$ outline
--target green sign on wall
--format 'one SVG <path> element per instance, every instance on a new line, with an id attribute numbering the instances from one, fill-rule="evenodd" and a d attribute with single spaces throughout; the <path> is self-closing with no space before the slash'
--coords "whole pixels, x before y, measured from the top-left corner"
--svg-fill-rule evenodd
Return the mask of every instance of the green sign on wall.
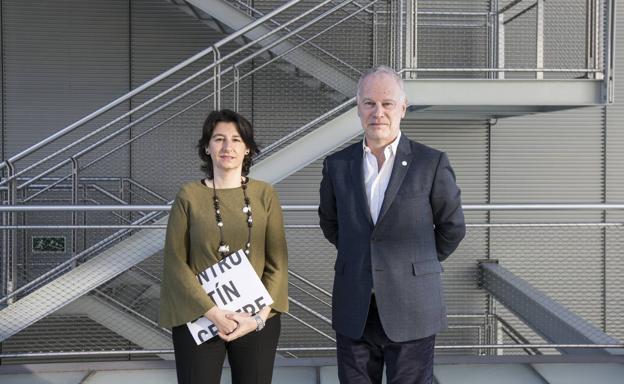
<path id="1" fill-rule="evenodd" d="M 64 253 L 66 249 L 65 246 L 66 242 L 66 238 L 63 236 L 32 236 L 32 253 L 41 252 L 47 252 Z"/>

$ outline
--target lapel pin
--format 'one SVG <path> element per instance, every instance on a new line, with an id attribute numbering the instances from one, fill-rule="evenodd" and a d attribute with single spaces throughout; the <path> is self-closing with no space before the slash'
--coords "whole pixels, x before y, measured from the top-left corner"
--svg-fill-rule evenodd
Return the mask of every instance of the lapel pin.
<path id="1" fill-rule="evenodd" d="M 401 165 L 402 163 L 402 166 L 407 166 L 407 161 L 402 161 Z"/>

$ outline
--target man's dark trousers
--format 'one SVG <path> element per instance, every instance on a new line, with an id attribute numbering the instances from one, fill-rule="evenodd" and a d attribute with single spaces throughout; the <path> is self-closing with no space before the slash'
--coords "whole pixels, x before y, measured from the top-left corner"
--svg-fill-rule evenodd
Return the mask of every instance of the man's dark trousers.
<path id="1" fill-rule="evenodd" d="M 381 383 L 384 361 L 386 365 L 387 384 L 433 384 L 433 360 L 435 340 L 435 335 L 416 340 L 404 342 L 393 342 L 386 335 L 380 321 L 375 300 L 373 295 L 363 335 L 360 339 L 353 339 L 338 333 L 337 340 L 338 375 L 341 383 L 358 384 L 374 384 Z"/>

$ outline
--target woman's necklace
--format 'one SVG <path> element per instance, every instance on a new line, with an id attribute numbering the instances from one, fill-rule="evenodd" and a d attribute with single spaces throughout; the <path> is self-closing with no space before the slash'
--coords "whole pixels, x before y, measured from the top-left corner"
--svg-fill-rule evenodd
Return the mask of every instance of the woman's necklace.
<path id="1" fill-rule="evenodd" d="M 225 244 L 223 233 L 223 227 L 224 225 L 220 209 L 220 202 L 216 192 L 214 176 L 212 180 L 213 188 L 213 202 L 217 225 L 219 229 L 220 239 L 218 250 L 218 252 L 222 258 L 226 257 L 229 252 L 229 245 Z M 248 236 L 244 251 L 247 256 L 250 253 L 251 231 L 253 224 L 252 214 L 249 199 L 246 192 L 248 179 L 243 179 L 241 183 L 244 199 L 244 206 L 242 210 L 247 216 Z"/>

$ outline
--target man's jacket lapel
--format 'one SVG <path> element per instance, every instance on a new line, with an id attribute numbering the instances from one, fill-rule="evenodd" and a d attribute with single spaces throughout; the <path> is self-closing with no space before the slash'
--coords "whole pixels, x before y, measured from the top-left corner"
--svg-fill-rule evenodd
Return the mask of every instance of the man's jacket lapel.
<path id="1" fill-rule="evenodd" d="M 402 134 L 398 145 L 393 167 L 388 185 L 384 195 L 384 198 L 380 212 L 378 217 L 377 224 L 381 223 L 386 213 L 393 202 L 408 170 L 412 159 L 411 154 L 411 150 L 409 142 Z"/>
<path id="2" fill-rule="evenodd" d="M 373 224 L 365 188 L 363 172 L 363 149 L 360 144 L 353 152 L 353 156 L 351 160 L 351 164 L 350 171 L 353 182 L 352 186 L 354 190 L 358 205 L 363 209 L 370 226 L 373 227 Z"/>

